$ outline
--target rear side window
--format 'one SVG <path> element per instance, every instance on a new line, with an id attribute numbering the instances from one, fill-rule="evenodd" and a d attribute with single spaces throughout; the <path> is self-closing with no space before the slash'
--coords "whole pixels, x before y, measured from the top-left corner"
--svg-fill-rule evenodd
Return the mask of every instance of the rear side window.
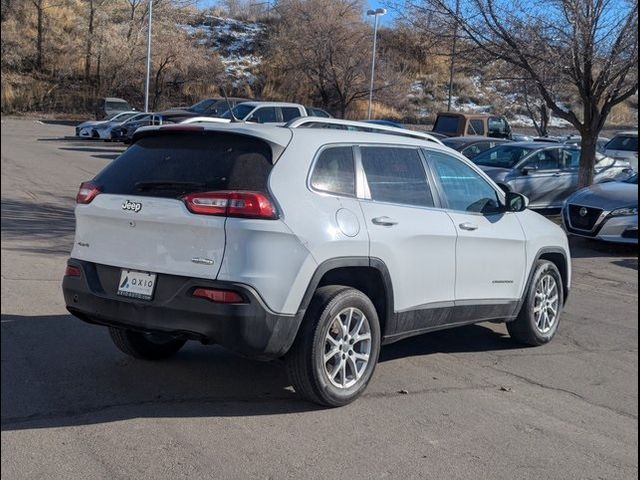
<path id="1" fill-rule="evenodd" d="M 474 119 L 469 122 L 469 124 L 467 130 L 467 134 L 472 135 L 485 135 L 485 130 L 484 121 L 480 119 Z"/>
<path id="2" fill-rule="evenodd" d="M 97 176 L 94 180 L 104 193 L 115 194 L 178 198 L 188 193 L 199 191 L 246 190 L 266 192 L 268 177 L 272 168 L 270 147 L 263 141 L 250 137 L 226 133 L 167 133 L 166 134 L 141 138 L 101 172 Z"/>
<path id="3" fill-rule="evenodd" d="M 285 122 L 289 122 L 289 121 L 299 117 L 302 116 L 299 109 L 294 107 L 282 107 L 281 110 L 284 123 Z"/>
<path id="4" fill-rule="evenodd" d="M 274 123 L 278 122 L 277 111 L 275 107 L 262 107 L 255 111 L 247 120 L 251 122 L 262 123 Z"/>
<path id="5" fill-rule="evenodd" d="M 372 200 L 406 205 L 432 207 L 434 206 L 433 196 L 419 151 L 412 148 L 386 147 L 361 147 L 362 163 L 366 176 Z"/>
<path id="6" fill-rule="evenodd" d="M 606 145 L 606 149 L 622 151 L 638 152 L 638 136 L 629 136 L 619 135 L 613 139 Z"/>
<path id="7" fill-rule="evenodd" d="M 339 195 L 352 196 L 356 196 L 356 186 L 354 160 L 352 147 L 334 147 L 323 150 L 315 164 L 311 180 L 311 185 L 314 189 L 325 192 Z"/>

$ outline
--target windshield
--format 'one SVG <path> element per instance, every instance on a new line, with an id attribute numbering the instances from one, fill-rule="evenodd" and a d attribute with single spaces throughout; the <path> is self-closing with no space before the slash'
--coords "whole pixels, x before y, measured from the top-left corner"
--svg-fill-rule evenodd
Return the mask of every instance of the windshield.
<path id="1" fill-rule="evenodd" d="M 638 173 L 637 173 L 633 175 L 633 176 L 623 182 L 630 184 L 638 185 Z"/>
<path id="2" fill-rule="evenodd" d="M 128 124 L 136 121 L 147 120 L 150 116 L 150 114 L 146 114 L 142 113 L 144 114 L 136 114 L 131 117 L 122 123 Z"/>
<path id="3" fill-rule="evenodd" d="M 464 140 L 460 138 L 448 138 L 441 141 L 447 146 L 455 150 L 458 150 L 466 146 L 467 142 Z"/>
<path id="4" fill-rule="evenodd" d="M 606 150 L 613 150 L 634 152 L 638 152 L 638 137 L 629 135 L 619 135 L 610 141 L 606 146 Z"/>
<path id="5" fill-rule="evenodd" d="M 132 112 L 128 112 L 130 113 L 122 113 L 115 116 L 111 119 L 111 121 L 118 122 L 123 122 L 135 116 L 140 114 Z"/>
<path id="6" fill-rule="evenodd" d="M 212 104 L 216 103 L 217 100 L 213 99 L 205 99 L 189 107 L 189 110 L 197 113 L 201 113 L 206 111 Z"/>
<path id="7" fill-rule="evenodd" d="M 473 162 L 479 165 L 503 168 L 513 168 L 524 158 L 534 151 L 534 148 L 505 144 L 486 151 L 480 154 L 473 159 Z"/>
<path id="8" fill-rule="evenodd" d="M 230 111 L 228 110 L 224 112 L 221 116 L 223 118 L 232 119 L 231 111 L 235 117 L 242 120 L 246 118 L 251 112 L 256 107 L 249 105 L 239 104 Z"/>

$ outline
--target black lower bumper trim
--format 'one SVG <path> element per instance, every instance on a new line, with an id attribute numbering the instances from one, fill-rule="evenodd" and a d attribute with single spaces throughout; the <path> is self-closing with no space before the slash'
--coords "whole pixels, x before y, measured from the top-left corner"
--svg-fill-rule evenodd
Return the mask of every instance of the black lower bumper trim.
<path id="1" fill-rule="evenodd" d="M 158 274 L 153 300 L 147 301 L 116 296 L 120 272 L 118 268 L 72 259 L 68 263 L 78 267 L 83 271 L 81 277 L 65 277 L 63 281 L 63 292 L 67 308 L 71 314 L 89 323 L 118 327 L 147 332 L 163 332 L 217 344 L 243 355 L 263 359 L 279 358 L 286 353 L 294 341 L 301 319 L 300 315 L 292 316 L 278 314 L 269 310 L 256 292 L 246 285 L 162 274 Z M 246 301 L 241 304 L 221 304 L 191 296 L 196 287 L 227 289 L 237 291 Z"/>

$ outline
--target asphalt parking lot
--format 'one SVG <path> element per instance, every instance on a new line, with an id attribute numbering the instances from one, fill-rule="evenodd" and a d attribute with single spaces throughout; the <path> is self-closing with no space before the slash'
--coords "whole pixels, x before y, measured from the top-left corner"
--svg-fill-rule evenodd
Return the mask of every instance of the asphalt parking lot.
<path id="1" fill-rule="evenodd" d="M 299 400 L 289 385 L 282 365 L 242 360 L 220 349 L 192 342 L 173 359 L 160 364 L 126 358 L 111 343 L 106 329 L 87 325 L 66 314 L 59 285 L 74 233 L 73 201 L 79 182 L 89 179 L 123 149 L 117 144 L 62 140 L 73 128 L 3 117 L 1 137 L 2 233 L 2 421 L 2 479 L 190 478 L 259 479 L 303 478 L 344 479 L 394 478 L 447 479 L 630 479 L 638 476 L 638 251 L 573 239 L 574 287 L 556 340 L 545 347 L 524 349 L 512 344 L 503 325 L 483 324 L 409 339 L 384 348 L 376 374 L 365 395 L 353 405 L 328 411 Z"/>

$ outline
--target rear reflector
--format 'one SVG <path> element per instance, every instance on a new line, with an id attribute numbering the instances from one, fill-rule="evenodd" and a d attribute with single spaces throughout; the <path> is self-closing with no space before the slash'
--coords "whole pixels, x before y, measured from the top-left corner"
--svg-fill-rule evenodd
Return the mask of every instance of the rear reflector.
<path id="1" fill-rule="evenodd" d="M 263 194 L 258 192 L 238 191 L 219 191 L 215 192 L 199 192 L 190 194 L 184 197 L 184 201 L 187 207 L 191 212 L 196 214 L 263 219 L 273 219 L 277 218 L 276 209 L 270 200 Z"/>
<path id="2" fill-rule="evenodd" d="M 81 269 L 78 267 L 70 265 L 67 265 L 65 271 L 65 277 L 80 277 L 81 275 Z"/>
<path id="3" fill-rule="evenodd" d="M 100 188 L 92 182 L 83 182 L 80 186 L 76 198 L 76 202 L 79 204 L 89 204 L 100 192 Z"/>
<path id="4" fill-rule="evenodd" d="M 236 292 L 228 290 L 224 290 L 205 288 L 196 288 L 193 293 L 192 296 L 209 300 L 216 303 L 224 303 L 228 304 L 239 303 L 245 303 L 244 299 L 241 295 Z"/>

